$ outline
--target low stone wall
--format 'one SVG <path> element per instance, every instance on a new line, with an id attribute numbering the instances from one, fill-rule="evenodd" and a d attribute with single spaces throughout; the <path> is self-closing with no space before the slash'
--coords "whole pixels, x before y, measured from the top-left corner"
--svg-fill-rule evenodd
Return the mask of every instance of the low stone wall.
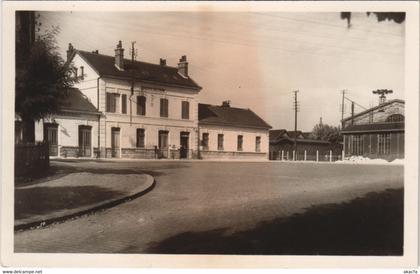
<path id="1" fill-rule="evenodd" d="M 156 154 L 154 149 L 134 148 L 122 148 L 121 151 L 121 158 L 130 158 L 149 159 L 154 159 L 156 158 Z"/>
<path id="2" fill-rule="evenodd" d="M 79 147 L 69 146 L 62 146 L 60 149 L 60 157 L 66 158 L 69 157 L 79 157 Z"/>
<path id="3" fill-rule="evenodd" d="M 268 153 L 260 152 L 246 152 L 224 151 L 200 151 L 201 160 L 202 159 L 233 159 L 231 160 L 238 159 L 260 160 L 268 160 Z"/>

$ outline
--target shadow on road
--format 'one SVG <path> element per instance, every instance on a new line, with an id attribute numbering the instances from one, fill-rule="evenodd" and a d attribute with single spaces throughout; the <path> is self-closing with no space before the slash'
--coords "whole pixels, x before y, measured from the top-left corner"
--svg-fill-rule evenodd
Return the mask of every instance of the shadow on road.
<path id="1" fill-rule="evenodd" d="M 228 228 L 199 232 L 190 232 L 182 233 L 150 246 L 146 253 L 171 254 L 226 254 L 281 255 L 403 255 L 403 188 L 400 189 L 389 189 L 379 193 L 373 192 L 349 202 L 338 204 L 325 204 L 309 208 L 303 213 L 258 224 L 254 229 L 246 231 L 229 234 Z"/>
<path id="2" fill-rule="evenodd" d="M 95 204 L 102 201 L 124 195 L 124 192 L 115 191 L 105 188 L 94 186 L 75 186 L 73 187 L 34 187 L 26 189 L 15 189 L 15 218 L 17 220 L 30 217 L 36 215 L 43 215 L 65 209 L 72 209 L 84 206 Z"/>

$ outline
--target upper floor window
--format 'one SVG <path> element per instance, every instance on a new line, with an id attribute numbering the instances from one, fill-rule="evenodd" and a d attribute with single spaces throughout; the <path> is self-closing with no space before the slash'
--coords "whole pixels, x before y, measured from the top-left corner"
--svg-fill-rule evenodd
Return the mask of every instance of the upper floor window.
<path id="1" fill-rule="evenodd" d="M 144 115 L 142 116 L 146 115 L 146 97 L 144 96 L 137 96 L 137 115 Z"/>
<path id="2" fill-rule="evenodd" d="M 182 119 L 189 119 L 189 102 L 187 101 L 182 101 Z"/>
<path id="3" fill-rule="evenodd" d="M 141 147 L 142 149 L 145 145 L 145 130 L 142 128 L 138 128 L 137 130 L 136 147 Z"/>
<path id="4" fill-rule="evenodd" d="M 258 136 L 256 138 L 255 146 L 255 150 L 256 152 L 260 152 L 261 150 L 261 138 L 262 137 Z"/>
<path id="5" fill-rule="evenodd" d="M 386 120 L 386 122 L 400 122 L 404 121 L 404 115 L 400 114 L 393 114 L 389 116 L 388 116 Z"/>
<path id="6" fill-rule="evenodd" d="M 124 114 L 128 113 L 127 112 L 127 95 L 125 94 L 124 93 L 121 97 L 121 112 Z"/>
<path id="7" fill-rule="evenodd" d="M 237 138 L 237 149 L 238 151 L 242 151 L 243 149 L 243 137 L 242 135 L 238 135 Z"/>
<path id="8" fill-rule="evenodd" d="M 112 93 L 108 93 L 107 91 L 106 96 L 106 112 L 110 112 L 114 113 L 117 112 L 117 103 L 119 96 L 119 94 Z"/>
<path id="9" fill-rule="evenodd" d="M 202 136 L 202 145 L 204 150 L 208 150 L 209 142 L 209 133 L 203 133 Z"/>
<path id="10" fill-rule="evenodd" d="M 218 134 L 218 143 L 217 141 L 218 145 L 218 150 L 223 150 L 224 148 L 224 143 L 223 145 L 224 141 L 224 135 L 222 134 Z"/>
<path id="11" fill-rule="evenodd" d="M 160 117 L 168 117 L 168 99 L 164 98 L 161 98 L 160 101 Z"/>

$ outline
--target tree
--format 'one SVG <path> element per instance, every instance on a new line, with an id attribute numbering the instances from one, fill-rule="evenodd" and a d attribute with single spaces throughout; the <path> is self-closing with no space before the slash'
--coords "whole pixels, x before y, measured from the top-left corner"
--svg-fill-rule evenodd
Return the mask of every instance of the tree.
<path id="1" fill-rule="evenodd" d="M 28 52 L 20 54 L 16 51 L 16 71 L 15 88 L 16 92 L 15 101 L 15 112 L 22 119 L 23 125 L 23 142 L 34 142 L 34 122 L 58 112 L 59 102 L 67 96 L 67 89 L 73 85 L 76 80 L 71 74 L 72 66 L 64 61 L 58 52 L 57 42 L 55 38 L 59 31 L 59 27 L 54 27 L 40 35 L 30 46 Z"/>
<path id="2" fill-rule="evenodd" d="M 312 131 L 312 134 L 315 139 L 320 140 L 328 141 L 332 143 L 336 143 L 340 142 L 340 132 L 338 127 L 336 127 L 325 124 L 320 123 L 320 124 L 315 125 Z"/>
<path id="3" fill-rule="evenodd" d="M 366 12 L 367 16 L 369 16 L 373 14 L 377 17 L 377 21 L 380 22 L 386 20 L 391 20 L 395 22 L 396 23 L 400 24 L 405 21 L 405 16 L 406 16 L 405 12 Z M 340 16 L 342 20 L 347 20 L 347 25 L 349 29 L 351 26 L 351 12 L 341 12 Z"/>

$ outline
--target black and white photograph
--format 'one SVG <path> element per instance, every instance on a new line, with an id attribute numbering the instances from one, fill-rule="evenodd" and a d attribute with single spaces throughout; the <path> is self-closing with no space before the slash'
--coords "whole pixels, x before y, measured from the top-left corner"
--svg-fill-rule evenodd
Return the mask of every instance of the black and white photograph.
<path id="1" fill-rule="evenodd" d="M 327 261 L 331 258 L 347 260 L 367 259 L 364 264 L 384 259 L 384 266 L 417 266 L 418 102 L 418 32 L 418 13 L 418 5 L 364 8 L 362 3 L 355 8 L 312 9 L 282 9 L 282 4 L 235 3 L 233 8 L 222 9 L 217 3 L 182 3 L 182 8 L 150 8 L 144 4 L 99 3 L 88 6 L 14 6 L 9 19 L 13 63 L 5 63 L 13 77 L 3 77 L 12 89 L 1 92 L 11 98 L 2 119 L 9 128 L 1 147 L 10 170 L 2 169 L 9 174 L 6 213 L 10 243 L 9 256 L 40 256 L 48 266 L 48 256 L 60 255 L 62 259 L 76 254 L 143 255 L 172 255 L 187 261 L 183 255 L 199 255 L 201 267 L 215 267 L 218 258 L 235 255 L 245 261 L 249 258 L 270 258 L 277 267 L 288 266 L 285 256 L 320 257 Z M 415 61 L 407 57 L 413 48 Z M 206 261 L 206 255 L 215 257 Z"/>

